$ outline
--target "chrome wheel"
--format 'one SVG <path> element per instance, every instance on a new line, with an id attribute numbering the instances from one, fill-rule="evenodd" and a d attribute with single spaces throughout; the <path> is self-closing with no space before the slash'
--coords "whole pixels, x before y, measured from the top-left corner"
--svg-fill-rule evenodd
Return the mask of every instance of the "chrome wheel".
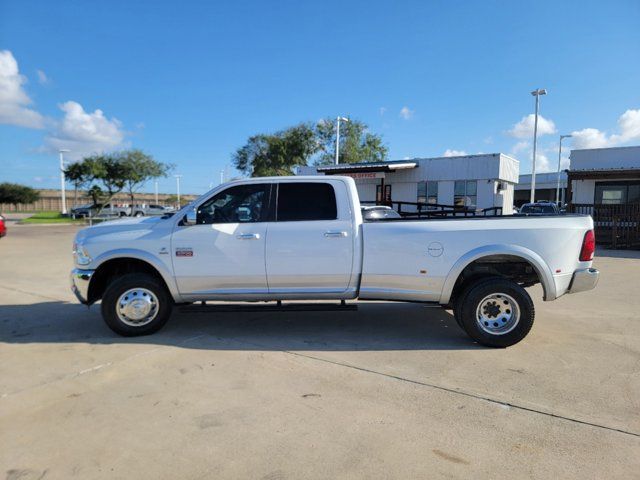
<path id="1" fill-rule="evenodd" d="M 127 325 L 135 327 L 139 327 L 148 324 L 155 318 L 158 313 L 159 302 L 155 294 L 150 290 L 143 288 L 134 288 L 126 291 L 120 296 L 116 305 L 116 312 L 120 320 Z"/>
<path id="2" fill-rule="evenodd" d="M 476 320 L 481 330 L 492 335 L 503 335 L 513 330 L 518 324 L 520 317 L 520 310 L 517 302 L 510 296 L 503 293 L 494 293 L 487 296 L 480 301 L 476 310 Z"/>

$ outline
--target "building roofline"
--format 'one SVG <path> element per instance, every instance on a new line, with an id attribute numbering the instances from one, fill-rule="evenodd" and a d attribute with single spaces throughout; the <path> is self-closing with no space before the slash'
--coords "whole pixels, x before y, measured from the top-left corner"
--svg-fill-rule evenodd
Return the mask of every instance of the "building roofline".
<path id="1" fill-rule="evenodd" d="M 442 160 L 456 158 L 466 158 L 477 157 L 498 156 L 502 155 L 507 156 L 502 153 L 483 153 L 481 154 L 474 154 L 462 155 L 448 156 L 426 157 L 416 157 L 408 159 L 406 161 L 429 160 Z"/>
<path id="2" fill-rule="evenodd" d="M 518 163 L 519 165 L 520 161 L 514 157 L 511 156 L 506 154 L 501 153 L 500 155 L 508 158 L 511 160 L 512 160 Z"/>
<path id="3" fill-rule="evenodd" d="M 630 146 L 608 147 L 591 148 L 579 149 L 571 149 L 570 152 L 590 151 L 599 150 L 597 151 L 604 150 L 608 150 L 629 149 L 640 149 L 640 145 L 634 145 Z"/>

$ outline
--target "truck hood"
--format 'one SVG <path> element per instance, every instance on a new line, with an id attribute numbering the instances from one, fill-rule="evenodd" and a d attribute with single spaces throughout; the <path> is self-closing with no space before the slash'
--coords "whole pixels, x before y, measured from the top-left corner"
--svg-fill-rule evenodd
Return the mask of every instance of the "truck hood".
<path id="1" fill-rule="evenodd" d="M 166 222 L 169 220 L 159 217 L 142 217 L 138 218 L 130 218 L 108 221 L 100 223 L 91 227 L 85 228 L 79 231 L 76 236 L 76 241 L 80 242 L 84 240 L 92 237 L 115 234 L 121 233 L 138 232 L 145 230 L 150 230 L 157 226 L 160 222 Z"/>

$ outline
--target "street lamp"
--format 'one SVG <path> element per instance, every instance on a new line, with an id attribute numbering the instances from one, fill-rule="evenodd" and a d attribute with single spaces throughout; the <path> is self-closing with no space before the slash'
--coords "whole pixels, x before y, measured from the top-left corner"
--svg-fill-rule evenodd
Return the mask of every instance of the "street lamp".
<path id="1" fill-rule="evenodd" d="M 338 165 L 339 163 L 339 150 L 340 128 L 340 123 L 341 121 L 345 122 L 349 122 L 348 118 L 338 116 L 336 120 L 337 123 L 336 128 L 336 139 L 335 160 L 335 164 Z"/>
<path id="2" fill-rule="evenodd" d="M 532 172 L 531 186 L 530 203 L 535 203 L 535 189 L 536 161 L 537 139 L 538 114 L 539 110 L 539 97 L 542 95 L 546 95 L 547 93 L 546 89 L 536 89 L 530 93 L 535 97 L 535 111 L 534 130 L 533 149 Z"/>
<path id="3" fill-rule="evenodd" d="M 155 194 L 155 200 L 156 206 L 159 202 L 158 197 L 158 180 L 154 180 Z"/>
<path id="4" fill-rule="evenodd" d="M 556 204 L 559 204 L 560 198 L 560 186 L 561 160 L 562 144 L 562 140 L 565 138 L 570 138 L 573 136 L 569 134 L 567 135 L 560 135 L 559 146 L 558 160 L 557 179 L 556 202 Z"/>
<path id="5" fill-rule="evenodd" d="M 182 207 L 181 206 L 180 193 L 180 178 L 182 177 L 181 173 L 179 176 L 178 174 L 173 176 L 176 178 L 177 194 L 177 198 L 178 208 Z"/>
<path id="6" fill-rule="evenodd" d="M 65 180 L 64 159 L 63 154 L 71 151 L 67 149 L 59 149 L 60 171 L 61 189 L 62 211 L 62 215 L 66 215 L 67 213 L 66 201 Z"/>

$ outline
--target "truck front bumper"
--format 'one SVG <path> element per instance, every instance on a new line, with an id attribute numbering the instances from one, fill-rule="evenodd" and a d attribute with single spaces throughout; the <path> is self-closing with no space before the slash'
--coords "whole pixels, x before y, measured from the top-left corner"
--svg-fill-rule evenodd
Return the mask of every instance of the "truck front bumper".
<path id="1" fill-rule="evenodd" d="M 590 290 L 594 288 L 597 284 L 599 277 L 599 270 L 592 268 L 575 271 L 570 285 L 567 293 L 576 293 Z"/>
<path id="2" fill-rule="evenodd" d="M 94 270 L 72 269 L 70 276 L 71 288 L 73 292 L 81 303 L 88 304 L 88 294 L 89 284 L 92 277 L 95 271 Z"/>

